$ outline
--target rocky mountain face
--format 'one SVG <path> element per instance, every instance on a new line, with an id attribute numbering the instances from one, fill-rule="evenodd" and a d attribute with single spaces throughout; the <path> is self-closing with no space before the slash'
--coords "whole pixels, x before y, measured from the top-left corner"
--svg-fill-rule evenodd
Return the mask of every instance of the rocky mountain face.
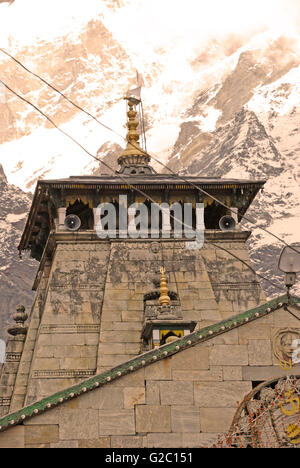
<path id="1" fill-rule="evenodd" d="M 17 248 L 30 206 L 32 198 L 30 194 L 25 193 L 19 188 L 9 184 L 4 173 L 2 166 L 0 164 L 0 311 L 0 338 L 5 340 L 7 327 L 12 322 L 12 315 L 15 311 L 17 305 L 21 303 L 25 305 L 29 312 L 32 303 L 33 295 L 31 290 L 33 281 L 38 265 L 36 261 L 27 258 L 19 259 Z"/>
<path id="2" fill-rule="evenodd" d="M 286 48 L 282 39 L 278 49 L 274 44 L 263 51 L 242 52 L 235 68 L 224 80 L 201 92 L 197 97 L 192 107 L 188 109 L 168 163 L 173 169 L 183 174 L 224 177 L 263 179 L 267 180 L 264 191 L 259 194 L 246 215 L 255 222 L 242 221 L 242 226 L 254 231 L 248 242 L 251 259 L 257 271 L 272 282 L 262 281 L 268 296 L 279 294 L 282 287 L 284 292 L 283 274 L 278 271 L 277 264 L 283 244 L 260 228 L 269 230 L 289 243 L 299 242 L 300 208 L 300 140 L 299 133 L 300 111 L 300 74 L 299 57 Z M 211 131 L 203 131 L 203 119 L 216 111 L 218 116 L 215 129 Z M 300 290 L 299 286 L 292 290 L 299 295 Z M 272 57 L 277 50 L 277 60 Z"/>
<path id="3" fill-rule="evenodd" d="M 300 139 L 299 135 L 300 109 L 300 75 L 299 38 L 283 36 L 274 37 L 261 35 L 253 42 L 214 41 L 189 63 L 191 78 L 167 72 L 168 61 L 166 51 L 159 47 L 155 52 L 155 58 L 139 57 L 138 61 L 144 80 L 143 95 L 148 150 L 180 173 L 204 176 L 267 179 L 264 191 L 259 194 L 247 214 L 255 223 L 243 222 L 243 226 L 254 231 L 248 242 L 251 259 L 258 273 L 267 277 L 272 283 L 263 281 L 268 297 L 284 293 L 282 277 L 277 268 L 278 256 L 283 244 L 262 230 L 267 229 L 289 242 L 300 241 L 298 233 L 300 222 Z M 1 331 L 18 302 L 30 304 L 32 278 L 37 266 L 35 261 L 27 259 L 19 261 L 16 250 L 37 179 L 66 177 L 72 175 L 109 173 L 109 170 L 100 165 L 54 129 L 42 116 L 7 91 L 3 90 L 0 102 L 0 159 L 5 171 L 0 173 L 0 285 Z M 38 41 L 30 47 L 21 46 L 14 49 L 14 55 L 31 69 L 49 81 L 76 103 L 86 109 L 111 128 L 125 135 L 125 106 L 122 98 L 128 87 L 135 86 L 134 62 L 129 49 L 119 42 L 102 17 L 91 19 L 84 27 L 50 41 Z M 116 169 L 116 160 L 125 142 L 85 115 L 1 53 L 0 58 L 0 78 L 40 108 L 89 150 Z M 113 9 L 118 7 L 117 2 L 105 1 Z M 293 290 L 300 295 L 299 287 Z M 154 164 L 157 171 L 162 169 Z"/>

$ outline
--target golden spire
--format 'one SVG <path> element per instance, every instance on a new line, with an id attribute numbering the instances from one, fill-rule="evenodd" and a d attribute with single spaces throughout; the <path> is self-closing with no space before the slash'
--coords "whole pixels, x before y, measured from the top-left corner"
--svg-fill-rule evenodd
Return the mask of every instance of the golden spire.
<path id="1" fill-rule="evenodd" d="M 139 134 L 137 128 L 139 124 L 136 118 L 137 112 L 135 109 L 136 101 L 132 98 L 125 98 L 128 102 L 129 109 L 127 113 L 128 118 L 127 122 L 127 126 L 128 130 L 126 138 L 127 142 L 127 146 L 119 157 L 118 162 L 121 166 L 121 168 L 125 166 L 138 165 L 147 166 L 150 161 L 150 157 L 142 149 L 139 144 Z"/>
<path id="2" fill-rule="evenodd" d="M 127 134 L 126 139 L 128 143 L 126 149 L 122 153 L 120 157 L 130 155 L 144 155 L 143 151 L 139 145 L 139 135 L 137 131 L 137 128 L 139 124 L 136 118 L 137 113 L 134 107 L 134 103 L 128 99 L 129 110 L 127 113 L 128 118 L 127 125 L 128 130 Z"/>
<path id="3" fill-rule="evenodd" d="M 166 279 L 165 274 L 165 269 L 166 268 L 162 267 L 160 269 L 161 274 L 160 289 L 160 296 L 158 300 L 159 300 L 160 305 L 169 305 L 170 301 L 170 297 L 168 295 L 168 291 Z"/>

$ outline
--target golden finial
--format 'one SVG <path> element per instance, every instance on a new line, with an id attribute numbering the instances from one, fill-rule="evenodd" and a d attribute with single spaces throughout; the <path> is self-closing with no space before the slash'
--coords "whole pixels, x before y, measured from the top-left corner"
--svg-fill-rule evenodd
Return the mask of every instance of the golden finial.
<path id="1" fill-rule="evenodd" d="M 122 153 L 120 157 L 131 155 L 139 155 L 144 156 L 144 151 L 140 148 L 139 143 L 139 133 L 137 132 L 137 128 L 139 124 L 136 119 L 137 113 L 135 109 L 135 103 L 131 100 L 127 98 L 129 109 L 127 113 L 128 118 L 127 122 L 127 126 L 128 130 L 126 138 L 127 142 L 127 147 Z"/>
<path id="2" fill-rule="evenodd" d="M 168 295 L 168 291 L 166 279 L 165 274 L 165 269 L 166 268 L 162 267 L 160 269 L 161 276 L 160 287 L 160 296 L 158 300 L 159 300 L 160 305 L 169 305 L 170 301 L 170 297 Z"/>

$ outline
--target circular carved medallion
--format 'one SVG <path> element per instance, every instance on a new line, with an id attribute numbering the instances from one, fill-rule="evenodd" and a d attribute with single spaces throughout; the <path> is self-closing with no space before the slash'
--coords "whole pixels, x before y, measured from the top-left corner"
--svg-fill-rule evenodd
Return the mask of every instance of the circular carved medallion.
<path id="1" fill-rule="evenodd" d="M 292 360 L 295 354 L 295 350 L 299 347 L 300 341 L 298 345 L 296 340 L 300 340 L 300 329 L 294 328 L 283 328 L 274 333 L 272 341 L 273 349 L 274 354 L 279 361 L 289 362 L 289 360 Z"/>

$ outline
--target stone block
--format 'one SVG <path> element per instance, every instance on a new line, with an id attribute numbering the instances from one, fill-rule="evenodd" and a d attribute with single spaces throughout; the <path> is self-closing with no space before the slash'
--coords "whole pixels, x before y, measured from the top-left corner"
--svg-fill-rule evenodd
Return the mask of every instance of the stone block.
<path id="1" fill-rule="evenodd" d="M 96 356 L 94 359 L 90 358 L 72 357 L 66 357 L 59 360 L 59 366 L 54 369 L 95 369 L 96 367 Z"/>
<path id="2" fill-rule="evenodd" d="M 105 295 L 104 297 L 106 302 L 110 304 L 113 307 L 119 307 L 118 303 L 125 302 L 131 299 L 131 294 L 129 290 L 127 289 L 120 290 L 116 291 L 114 291 L 113 287 L 106 290 Z"/>
<path id="3" fill-rule="evenodd" d="M 143 446 L 143 437 L 139 436 L 112 436 L 111 439 L 111 448 L 142 448 Z"/>
<path id="4" fill-rule="evenodd" d="M 209 359 L 211 364 L 214 365 L 230 366 L 237 365 L 239 366 L 248 365 L 248 350 L 247 345 L 216 345 L 210 349 L 210 355 Z"/>
<path id="5" fill-rule="evenodd" d="M 25 447 L 27 449 L 43 449 L 47 448 L 46 449 L 50 448 L 50 445 L 52 444 L 26 444 Z"/>
<path id="6" fill-rule="evenodd" d="M 144 312 L 143 310 L 127 310 L 127 308 L 125 307 L 122 312 L 122 321 L 125 322 L 143 322 L 143 318 Z"/>
<path id="7" fill-rule="evenodd" d="M 10 411 L 13 412 L 18 410 L 24 406 L 24 399 L 25 395 L 14 395 L 12 399 L 11 404 Z"/>
<path id="8" fill-rule="evenodd" d="M 59 359 L 51 358 L 35 358 L 33 366 L 34 366 L 34 370 L 55 370 L 60 369 L 60 361 Z"/>
<path id="9" fill-rule="evenodd" d="M 115 321 L 120 322 L 122 319 L 122 310 L 126 307 L 122 300 L 120 301 L 117 306 L 116 305 L 113 309 L 110 305 L 104 304 L 103 309 L 103 316 L 107 318 L 109 320 L 114 322 Z"/>
<path id="10" fill-rule="evenodd" d="M 171 410 L 170 406 L 157 405 L 137 405 L 135 410 L 136 420 L 136 433 L 171 432 Z"/>
<path id="11" fill-rule="evenodd" d="M 109 343 L 104 343 L 100 342 L 99 345 L 98 351 L 100 356 L 104 354 L 125 354 L 125 343 L 113 343 L 115 342 Z"/>
<path id="12" fill-rule="evenodd" d="M 4 367 L 3 365 L 3 370 L 2 372 L 6 374 L 17 374 L 19 365 L 19 362 L 5 362 Z"/>
<path id="13" fill-rule="evenodd" d="M 75 440 L 73 441 L 69 440 L 71 441 L 61 441 L 57 443 L 52 443 L 50 444 L 50 448 L 64 449 L 75 448 L 77 449 L 79 445 L 79 441 Z"/>
<path id="14" fill-rule="evenodd" d="M 172 366 L 171 368 L 172 363 L 171 358 L 166 358 L 150 365 L 145 368 L 145 379 L 148 380 L 171 380 Z"/>
<path id="15" fill-rule="evenodd" d="M 62 334 L 64 333 L 58 334 L 54 334 L 54 333 L 51 335 L 40 335 L 43 336 L 51 336 L 51 344 L 56 346 L 57 345 L 61 345 L 65 346 L 70 345 L 81 346 L 85 344 L 85 334 L 81 333 L 72 333 Z M 44 342 L 43 345 L 45 345 Z"/>
<path id="16" fill-rule="evenodd" d="M 38 345 L 41 346 L 51 346 L 52 344 L 52 334 L 44 334 L 40 333 L 38 336 Z M 59 344 L 63 344 L 65 343 L 61 343 Z M 57 344 L 56 342 L 55 344 Z"/>
<path id="17" fill-rule="evenodd" d="M 263 366 L 255 367 L 257 366 L 249 367 L 242 367 L 243 381 L 264 381 L 286 376 L 287 375 L 295 375 L 295 368 L 285 370 L 281 369 L 279 365 L 277 366 Z"/>
<path id="18" fill-rule="evenodd" d="M 142 300 L 129 300 L 127 304 L 127 310 L 130 311 L 143 311 L 144 307 L 144 304 Z"/>
<path id="19" fill-rule="evenodd" d="M 113 324 L 113 330 L 117 331 L 118 330 L 136 330 L 140 332 L 141 332 L 142 326 L 139 322 L 125 321 L 115 322 Z"/>
<path id="20" fill-rule="evenodd" d="M 208 342 L 214 345 L 239 345 L 238 329 L 233 329 L 221 334 Z"/>
<path id="21" fill-rule="evenodd" d="M 224 366 L 223 369 L 223 377 L 224 381 L 239 381 L 243 380 L 242 375 L 242 367 L 240 366 Z"/>
<path id="22" fill-rule="evenodd" d="M 197 371 L 189 370 L 173 370 L 172 375 L 173 380 L 190 381 L 223 381 L 223 371 L 221 366 L 211 366 L 210 370 L 195 370 Z"/>
<path id="23" fill-rule="evenodd" d="M 189 432 L 192 433 L 200 433 L 200 417 L 199 408 L 195 406 L 187 407 L 189 406 L 171 406 L 171 416 L 172 432 L 185 433 Z"/>
<path id="24" fill-rule="evenodd" d="M 241 401 L 244 397 L 252 389 L 250 382 L 241 382 L 237 381 L 233 382 L 229 381 L 225 382 L 194 382 L 194 388 L 195 404 L 201 408 L 214 408 L 235 407 L 237 403 Z"/>
<path id="25" fill-rule="evenodd" d="M 60 409 L 61 408 L 57 407 L 56 408 L 52 408 L 51 411 L 48 411 L 42 414 L 39 414 L 29 419 L 23 423 L 23 424 L 27 426 L 32 425 L 42 426 L 43 425 L 57 425 L 59 422 L 59 417 Z"/>
<path id="26" fill-rule="evenodd" d="M 75 409 L 79 408 L 79 399 L 77 398 L 73 398 L 70 400 L 65 402 L 64 405 L 64 409 Z"/>
<path id="27" fill-rule="evenodd" d="M 221 299 L 218 303 L 218 307 L 221 312 L 227 312 L 226 317 L 231 316 L 227 314 L 230 312 L 230 313 L 232 317 L 233 311 L 232 302 L 227 300 Z"/>
<path id="28" fill-rule="evenodd" d="M 126 346 L 126 350 L 125 353 L 128 354 L 137 356 L 137 355 L 141 354 L 141 343 L 126 343 L 125 346 Z"/>
<path id="29" fill-rule="evenodd" d="M 25 431 L 25 427 L 21 426 L 16 426 L 4 432 L 0 433 L 0 448 L 24 448 L 25 444 L 25 439 L 24 435 Z"/>
<path id="30" fill-rule="evenodd" d="M 147 447 L 150 448 L 180 448 L 182 443 L 181 438 L 181 434 L 177 433 L 153 433 L 147 435 Z"/>
<path id="31" fill-rule="evenodd" d="M 271 333 L 271 329 L 269 325 L 265 324 L 261 324 L 260 319 L 259 318 L 258 320 L 238 328 L 239 344 L 248 344 L 249 340 L 251 340 L 264 339 L 262 340 L 270 339 Z"/>
<path id="32" fill-rule="evenodd" d="M 192 298 L 187 298 L 189 297 L 184 298 L 180 297 L 181 301 L 181 308 L 184 313 L 184 317 L 185 315 L 185 311 L 190 311 L 194 310 L 194 299 Z"/>
<path id="33" fill-rule="evenodd" d="M 130 359 L 134 357 L 135 356 L 126 355 L 124 354 L 120 355 L 114 354 L 108 355 L 109 354 L 100 356 L 99 360 L 99 364 L 104 367 L 107 367 L 112 368 L 124 363 L 125 362 Z"/>
<path id="34" fill-rule="evenodd" d="M 25 445 L 29 445 L 57 443 L 59 440 L 59 425 L 33 425 L 31 426 L 25 426 Z"/>
<path id="35" fill-rule="evenodd" d="M 99 435 L 135 435 L 134 410 L 132 409 L 122 410 L 117 411 L 109 410 L 99 410 Z"/>
<path id="36" fill-rule="evenodd" d="M 182 405 L 190 406 L 194 404 L 194 399 L 193 382 L 169 381 L 161 381 L 160 384 L 160 389 L 161 405 L 175 405 L 184 406 Z"/>
<path id="37" fill-rule="evenodd" d="M 101 338 L 102 342 L 117 343 L 140 342 L 141 338 L 140 337 L 140 331 L 132 330 L 119 330 L 117 331 L 103 331 L 101 334 Z"/>
<path id="38" fill-rule="evenodd" d="M 20 385 L 26 386 L 28 381 L 28 375 L 26 374 L 22 374 L 18 373 L 16 382 L 19 386 Z"/>
<path id="39" fill-rule="evenodd" d="M 234 415 L 236 411 L 236 406 L 231 408 L 200 408 L 200 420 L 201 430 L 205 433 L 212 433 L 217 434 L 228 431 L 232 422 Z"/>
<path id="40" fill-rule="evenodd" d="M 156 405 L 160 404 L 160 387 L 159 382 L 153 381 L 147 381 L 146 384 L 146 404 L 149 405 Z"/>
<path id="41" fill-rule="evenodd" d="M 102 320 L 101 323 L 101 330 L 104 331 L 110 331 L 114 330 L 114 322 L 110 320 Z"/>
<path id="42" fill-rule="evenodd" d="M 292 315 L 288 312 L 283 309 L 279 309 L 272 314 L 274 319 L 274 327 L 284 327 L 299 328 L 299 320 L 298 320 Z M 299 317 L 300 316 L 299 312 L 299 308 L 293 307 L 294 306 L 289 306 L 289 308 L 295 315 Z"/>
<path id="43" fill-rule="evenodd" d="M 208 309 L 202 310 L 200 312 L 200 319 L 203 320 L 211 320 L 215 322 L 220 321 L 222 320 L 222 316 L 219 310 L 215 308 L 215 309 L 210 308 L 212 309 Z M 199 313 L 198 309 L 197 311 L 196 303 L 195 305 L 195 310 L 196 308 L 198 315 Z M 188 319 L 192 320 L 194 319 L 190 318 Z"/>
<path id="44" fill-rule="evenodd" d="M 194 307 L 196 310 L 203 311 L 207 310 L 214 311 L 218 311 L 218 308 L 214 297 L 213 295 L 211 299 L 200 299 L 197 297 L 195 297 L 194 302 Z"/>
<path id="45" fill-rule="evenodd" d="M 49 348 L 52 348 L 54 357 L 60 359 L 72 356 L 72 358 L 81 358 L 81 354 L 80 350 L 85 347 L 83 346 L 49 346 Z"/>
<path id="46" fill-rule="evenodd" d="M 112 385 L 118 387 L 134 387 L 132 386 L 142 387 L 144 386 L 145 376 L 145 370 L 146 369 L 143 368 L 139 369 L 139 370 L 121 377 L 116 380 Z"/>
<path id="47" fill-rule="evenodd" d="M 14 395 L 25 395 L 27 390 L 27 386 L 16 385 L 14 389 Z"/>
<path id="48" fill-rule="evenodd" d="M 273 365 L 272 357 L 271 342 L 268 340 L 250 340 L 248 345 L 249 359 L 249 365 L 251 366 Z"/>
<path id="49" fill-rule="evenodd" d="M 98 411 L 94 410 L 84 409 L 74 409 L 74 410 L 62 408 L 59 419 L 60 439 L 63 440 L 95 439 L 97 439 L 99 435 L 99 422 Z"/>
<path id="50" fill-rule="evenodd" d="M 99 343 L 99 334 L 97 333 L 89 333 L 85 335 L 84 344 L 85 345 L 98 345 Z"/>
<path id="51" fill-rule="evenodd" d="M 209 351 L 207 346 L 196 345 L 196 346 L 184 350 L 178 353 L 172 357 L 171 365 L 173 370 L 202 370 L 209 369 Z"/>
<path id="52" fill-rule="evenodd" d="M 103 410 L 118 409 L 124 409 L 124 402 L 123 389 L 119 387 L 114 387 L 111 385 L 105 385 L 105 386 L 81 396 L 77 399 L 78 403 L 78 407 L 82 409 L 99 409 Z"/>
<path id="53" fill-rule="evenodd" d="M 110 437 L 99 437 L 98 439 L 84 440 L 79 440 L 78 443 L 78 448 L 110 448 L 111 446 L 111 442 Z"/>
<path id="54" fill-rule="evenodd" d="M 80 356 L 84 358 L 84 357 L 91 358 L 96 358 L 97 354 L 98 346 L 94 345 L 84 345 L 86 346 L 79 347 Z"/>
<path id="55" fill-rule="evenodd" d="M 5 385 L 0 385 L 0 395 L 3 397 L 11 397 L 12 394 L 14 389 L 12 385 L 11 386 Z"/>
<path id="56" fill-rule="evenodd" d="M 183 433 L 182 436 L 182 448 L 205 448 L 209 446 L 212 442 L 214 442 L 217 437 L 218 434 L 208 433 Z"/>
<path id="57" fill-rule="evenodd" d="M 36 357 L 39 358 L 45 358 L 62 357 L 62 355 L 61 348 L 65 348 L 64 347 L 46 346 L 38 346 L 37 350 L 36 351 Z"/>
<path id="58" fill-rule="evenodd" d="M 13 341 L 9 339 L 6 346 L 6 352 L 9 352 L 22 353 L 24 345 L 24 341 L 16 341 L 16 337 Z"/>
<path id="59" fill-rule="evenodd" d="M 125 387 L 124 390 L 124 409 L 133 408 L 137 405 L 145 404 L 145 388 L 144 386 L 142 387 Z"/>
<path id="60" fill-rule="evenodd" d="M 31 361 L 25 362 L 24 363 L 22 359 L 22 362 L 20 363 L 18 373 L 21 374 L 28 375 L 29 372 L 31 367 Z"/>
<path id="61" fill-rule="evenodd" d="M 11 387 L 13 388 L 15 384 L 16 378 L 16 374 L 5 374 L 3 373 L 1 377 L 1 386 L 6 387 Z"/>

